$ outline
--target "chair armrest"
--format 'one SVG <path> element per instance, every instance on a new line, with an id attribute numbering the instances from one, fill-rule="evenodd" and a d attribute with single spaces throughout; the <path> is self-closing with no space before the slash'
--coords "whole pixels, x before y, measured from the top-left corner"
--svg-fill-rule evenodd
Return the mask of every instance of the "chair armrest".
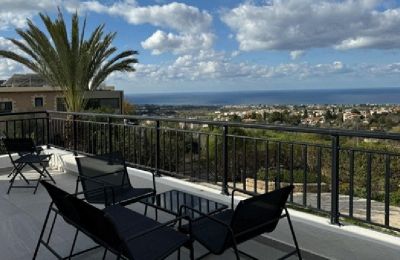
<path id="1" fill-rule="evenodd" d="M 110 188 L 111 187 L 106 187 L 108 186 L 100 188 L 89 190 L 78 192 L 72 193 L 72 195 L 76 196 L 84 194 L 94 194 L 102 192 L 104 192 L 105 187 L 106 188 Z"/>
<path id="2" fill-rule="evenodd" d="M 181 216 L 174 219 L 161 224 L 162 225 L 155 226 L 157 227 L 150 228 L 139 233 L 129 237 L 124 240 L 127 241 L 131 241 L 136 239 L 140 237 L 150 233 L 158 230 L 171 224 L 175 224 L 176 222 L 180 221 L 185 217 Z"/>
<path id="3" fill-rule="evenodd" d="M 98 177 L 102 177 L 108 175 L 110 175 L 110 173 L 105 174 L 100 176 L 90 177 L 80 175 L 79 177 L 80 179 L 84 179 L 86 181 L 92 182 L 103 185 L 103 186 L 105 185 L 112 186 L 116 186 L 113 184 L 109 183 L 105 181 L 101 181 L 97 180 Z"/>
<path id="4" fill-rule="evenodd" d="M 247 195 L 253 196 L 257 195 L 256 193 L 242 190 L 240 189 L 235 188 L 232 190 L 231 197 L 231 209 L 234 209 L 234 196 L 235 192 L 239 192 L 243 193 Z"/>
<path id="5" fill-rule="evenodd" d="M 95 176 L 89 177 L 90 176 L 85 176 L 79 175 L 82 177 L 84 177 L 88 179 L 93 179 L 101 177 L 103 177 L 114 174 L 117 172 L 120 172 L 118 171 L 112 171 L 114 172 L 109 172 L 100 174 Z"/>
<path id="6" fill-rule="evenodd" d="M 92 178 L 87 178 L 83 176 L 78 176 L 75 195 L 79 195 L 81 194 L 92 195 L 89 193 L 99 193 L 101 190 L 104 194 L 105 198 L 105 206 L 109 205 L 108 204 L 108 195 L 107 190 L 108 188 L 111 192 L 112 196 L 112 204 L 115 204 L 115 193 L 114 189 L 117 188 L 113 185 L 103 181 L 99 181 Z M 90 182 L 93 182 L 103 187 L 95 189 L 89 190 L 85 190 L 81 192 L 78 192 L 77 186 L 78 188 L 78 182 L 82 180 L 79 179 L 84 179 Z"/>
<path id="7" fill-rule="evenodd" d="M 210 215 L 205 214 L 200 211 L 189 207 L 185 205 L 182 205 L 180 208 L 180 214 L 183 212 L 181 212 L 183 208 L 188 209 L 192 211 L 197 213 L 203 217 L 213 221 L 218 224 L 222 225 L 223 226 L 227 229 L 232 240 L 235 245 L 236 245 L 236 240 L 235 235 L 231 226 L 224 222 Z M 190 238 L 193 239 L 192 236 L 192 222 L 189 218 L 189 228 Z M 184 219 L 184 216 L 180 216 L 183 217 Z"/>
<path id="8" fill-rule="evenodd" d="M 228 228 L 229 229 L 231 229 L 230 225 L 229 225 L 222 221 L 210 215 L 208 215 L 196 209 L 189 207 L 185 205 L 182 205 L 179 210 L 179 214 L 181 217 L 185 217 L 182 214 L 183 209 L 187 209 L 196 213 L 205 218 L 207 218 L 211 220 Z"/>

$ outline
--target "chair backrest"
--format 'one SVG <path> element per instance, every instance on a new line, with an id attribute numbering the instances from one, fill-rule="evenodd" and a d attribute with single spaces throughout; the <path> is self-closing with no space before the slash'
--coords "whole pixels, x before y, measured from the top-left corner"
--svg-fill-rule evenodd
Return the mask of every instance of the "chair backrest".
<path id="1" fill-rule="evenodd" d="M 78 172 L 81 177 L 82 186 L 86 199 L 90 202 L 93 195 L 89 191 L 95 190 L 104 187 L 103 184 L 110 186 L 123 188 L 126 187 L 131 187 L 131 185 L 127 171 L 126 167 L 123 163 L 103 157 L 76 157 L 76 160 L 78 168 Z M 92 177 L 96 181 L 89 181 L 86 179 L 91 179 Z"/>
<path id="2" fill-rule="evenodd" d="M 68 223 L 84 231 L 88 235 L 98 242 L 105 244 L 108 246 L 116 248 L 120 243 L 119 238 L 114 228 L 105 215 L 103 211 L 86 202 L 72 194 L 70 194 L 54 185 L 42 180 L 41 184 L 45 187 L 53 201 L 59 211 L 59 213 L 64 219 Z"/>
<path id="3" fill-rule="evenodd" d="M 121 242 L 118 235 L 114 227 L 110 221 L 106 217 L 104 211 L 103 211 L 88 203 L 70 194 L 66 199 L 67 203 L 78 212 L 79 220 L 79 227 L 85 231 L 87 235 L 91 236 L 96 242 L 105 244 L 118 250 L 118 246 L 122 243 Z"/>
<path id="4" fill-rule="evenodd" d="M 273 231 L 276 227 L 290 193 L 295 186 L 291 185 L 276 190 L 241 201 L 236 208 L 232 219 L 231 226 L 235 234 L 239 235 L 239 240 L 246 240 L 264 233 Z"/>
<path id="5" fill-rule="evenodd" d="M 6 138 L 2 140 L 4 144 L 6 149 L 9 154 L 16 153 L 22 154 L 25 153 L 33 153 L 37 150 L 36 149 L 34 142 L 31 138 Z"/>
<path id="6" fill-rule="evenodd" d="M 42 180 L 39 182 L 44 186 L 47 191 L 53 202 L 56 206 L 59 212 L 59 214 L 63 217 L 65 221 L 69 223 L 72 222 L 76 223 L 80 221 L 78 214 L 74 208 L 68 203 L 66 203 L 65 199 L 70 195 L 69 193 L 46 181 Z"/>

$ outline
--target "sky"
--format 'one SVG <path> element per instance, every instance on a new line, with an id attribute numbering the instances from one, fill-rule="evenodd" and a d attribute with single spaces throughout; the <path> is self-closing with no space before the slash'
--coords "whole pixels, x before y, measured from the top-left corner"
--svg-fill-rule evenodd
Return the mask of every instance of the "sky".
<path id="1" fill-rule="evenodd" d="M 160 0 L 80 1 L 76 0 L 0 0 L 0 49 L 17 50 L 6 38 L 17 38 L 15 28 L 26 28 L 26 19 L 32 19 L 34 23 L 43 28 L 37 13 L 46 12 L 54 17 L 59 7 L 68 21 L 71 14 L 77 11 L 82 17 L 87 16 L 87 31 L 103 23 L 107 32 L 118 32 L 114 44 L 120 51 L 128 49 L 137 50 L 139 63 L 135 65 L 136 71 L 132 73 L 115 73 L 106 80 L 107 84 L 114 85 L 128 93 L 171 92 L 234 91 L 290 89 L 339 89 L 400 87 L 400 1 L 388 0 L 211 0 L 172 1 Z M 0 79 L 5 79 L 15 73 L 28 73 L 27 69 L 12 61 L 0 58 Z"/>

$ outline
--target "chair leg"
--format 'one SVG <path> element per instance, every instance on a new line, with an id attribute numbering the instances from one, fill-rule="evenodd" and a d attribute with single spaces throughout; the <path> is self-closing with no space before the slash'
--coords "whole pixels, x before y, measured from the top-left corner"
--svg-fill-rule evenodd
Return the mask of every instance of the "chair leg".
<path id="1" fill-rule="evenodd" d="M 194 260 L 194 250 L 193 241 L 189 246 L 190 256 L 190 260 Z"/>
<path id="2" fill-rule="evenodd" d="M 30 163 L 29 166 L 33 168 L 36 171 L 43 177 L 46 178 L 48 176 L 53 183 L 56 184 L 55 180 L 53 178 L 50 174 L 46 169 L 46 167 L 42 164 L 44 163 L 40 163 L 40 165 L 42 168 L 42 170 L 41 170 L 36 166 L 32 163 Z"/>
<path id="3" fill-rule="evenodd" d="M 36 194 L 36 192 L 38 188 L 40 181 L 42 177 L 40 174 L 38 181 L 37 179 L 37 181 L 33 194 Z"/>
<path id="4" fill-rule="evenodd" d="M 40 245 L 41 244 L 44 233 L 49 217 L 51 211 L 52 203 L 49 207 L 42 229 L 36 246 L 33 257 L 32 259 L 35 260 L 39 249 Z"/>
<path id="5" fill-rule="evenodd" d="M 30 184 L 29 180 L 22 174 L 22 172 L 19 173 L 21 179 L 25 181 L 28 185 Z"/>
<path id="6" fill-rule="evenodd" d="M 285 211 L 289 225 L 291 232 L 292 236 L 296 249 L 297 254 L 299 259 L 301 260 L 302 258 L 300 250 L 298 244 L 297 240 L 292 223 L 290 217 L 289 213 L 286 207 L 285 206 Z"/>
<path id="7" fill-rule="evenodd" d="M 103 254 L 102 260 L 105 260 L 107 253 L 107 252 L 108 251 L 106 247 Z"/>
<path id="8" fill-rule="evenodd" d="M 181 248 L 179 248 L 177 254 L 177 259 L 180 260 L 181 258 Z"/>
<path id="9" fill-rule="evenodd" d="M 234 248 L 235 255 L 237 260 L 240 260 L 239 250 L 238 250 L 236 245 L 234 245 L 233 250 Z"/>
<path id="10" fill-rule="evenodd" d="M 15 168 L 13 168 L 13 170 L 8 174 L 7 178 L 9 178 L 14 174 L 15 170 Z"/>
<path id="11" fill-rule="evenodd" d="M 70 252 L 68 259 L 72 259 L 71 258 L 73 254 L 73 252 L 76 242 L 79 230 L 77 228 L 76 231 L 74 235 L 74 239 L 71 247 Z"/>
<path id="12" fill-rule="evenodd" d="M 57 215 L 59 214 L 55 213 L 52 223 L 49 233 L 46 243 L 49 244 L 51 236 L 52 235 L 55 224 L 57 217 Z"/>
<path id="13" fill-rule="evenodd" d="M 16 172 L 12 178 L 11 178 L 9 187 L 7 191 L 7 194 L 9 194 L 12 187 L 14 183 L 16 176 L 17 178 L 18 173 Z"/>
<path id="14" fill-rule="evenodd" d="M 51 180 L 55 185 L 56 183 L 56 181 L 54 179 L 47 170 L 44 166 L 42 167 L 44 167 L 43 172 L 46 173 L 46 174 Z"/>
<path id="15" fill-rule="evenodd" d="M 30 184 L 28 179 L 23 175 L 22 171 L 25 167 L 28 164 L 24 163 L 20 163 L 22 164 L 18 164 L 15 168 L 15 175 L 18 175 L 19 174 L 21 179 L 23 179 L 28 185 Z"/>
<path id="16" fill-rule="evenodd" d="M 15 169 L 15 175 L 18 175 L 19 174 L 21 179 L 23 179 L 29 186 L 29 180 L 24 176 L 22 172 L 23 168 L 25 168 L 26 164 L 24 163 L 20 163 L 22 164 L 18 164 L 15 168 L 14 171 Z"/>

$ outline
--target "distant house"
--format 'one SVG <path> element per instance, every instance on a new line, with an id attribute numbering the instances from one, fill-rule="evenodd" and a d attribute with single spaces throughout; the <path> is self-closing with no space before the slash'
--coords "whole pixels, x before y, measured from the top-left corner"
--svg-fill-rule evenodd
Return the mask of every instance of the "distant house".
<path id="1" fill-rule="evenodd" d="M 15 74 L 7 80 L 0 80 L 0 113 L 11 112 L 21 112 L 46 110 L 65 111 L 65 100 L 61 88 L 57 87 L 51 86 L 42 78 L 36 74 Z M 111 110 L 115 113 L 121 114 L 122 110 L 123 91 L 114 90 L 114 87 L 108 86 L 104 86 L 99 89 L 94 91 L 86 91 L 83 96 L 88 99 L 87 108 L 90 109 L 106 108 Z"/>
<path id="2" fill-rule="evenodd" d="M 353 120 L 357 118 L 361 118 L 362 115 L 357 113 L 349 112 L 345 112 L 343 115 L 343 121 Z"/>

